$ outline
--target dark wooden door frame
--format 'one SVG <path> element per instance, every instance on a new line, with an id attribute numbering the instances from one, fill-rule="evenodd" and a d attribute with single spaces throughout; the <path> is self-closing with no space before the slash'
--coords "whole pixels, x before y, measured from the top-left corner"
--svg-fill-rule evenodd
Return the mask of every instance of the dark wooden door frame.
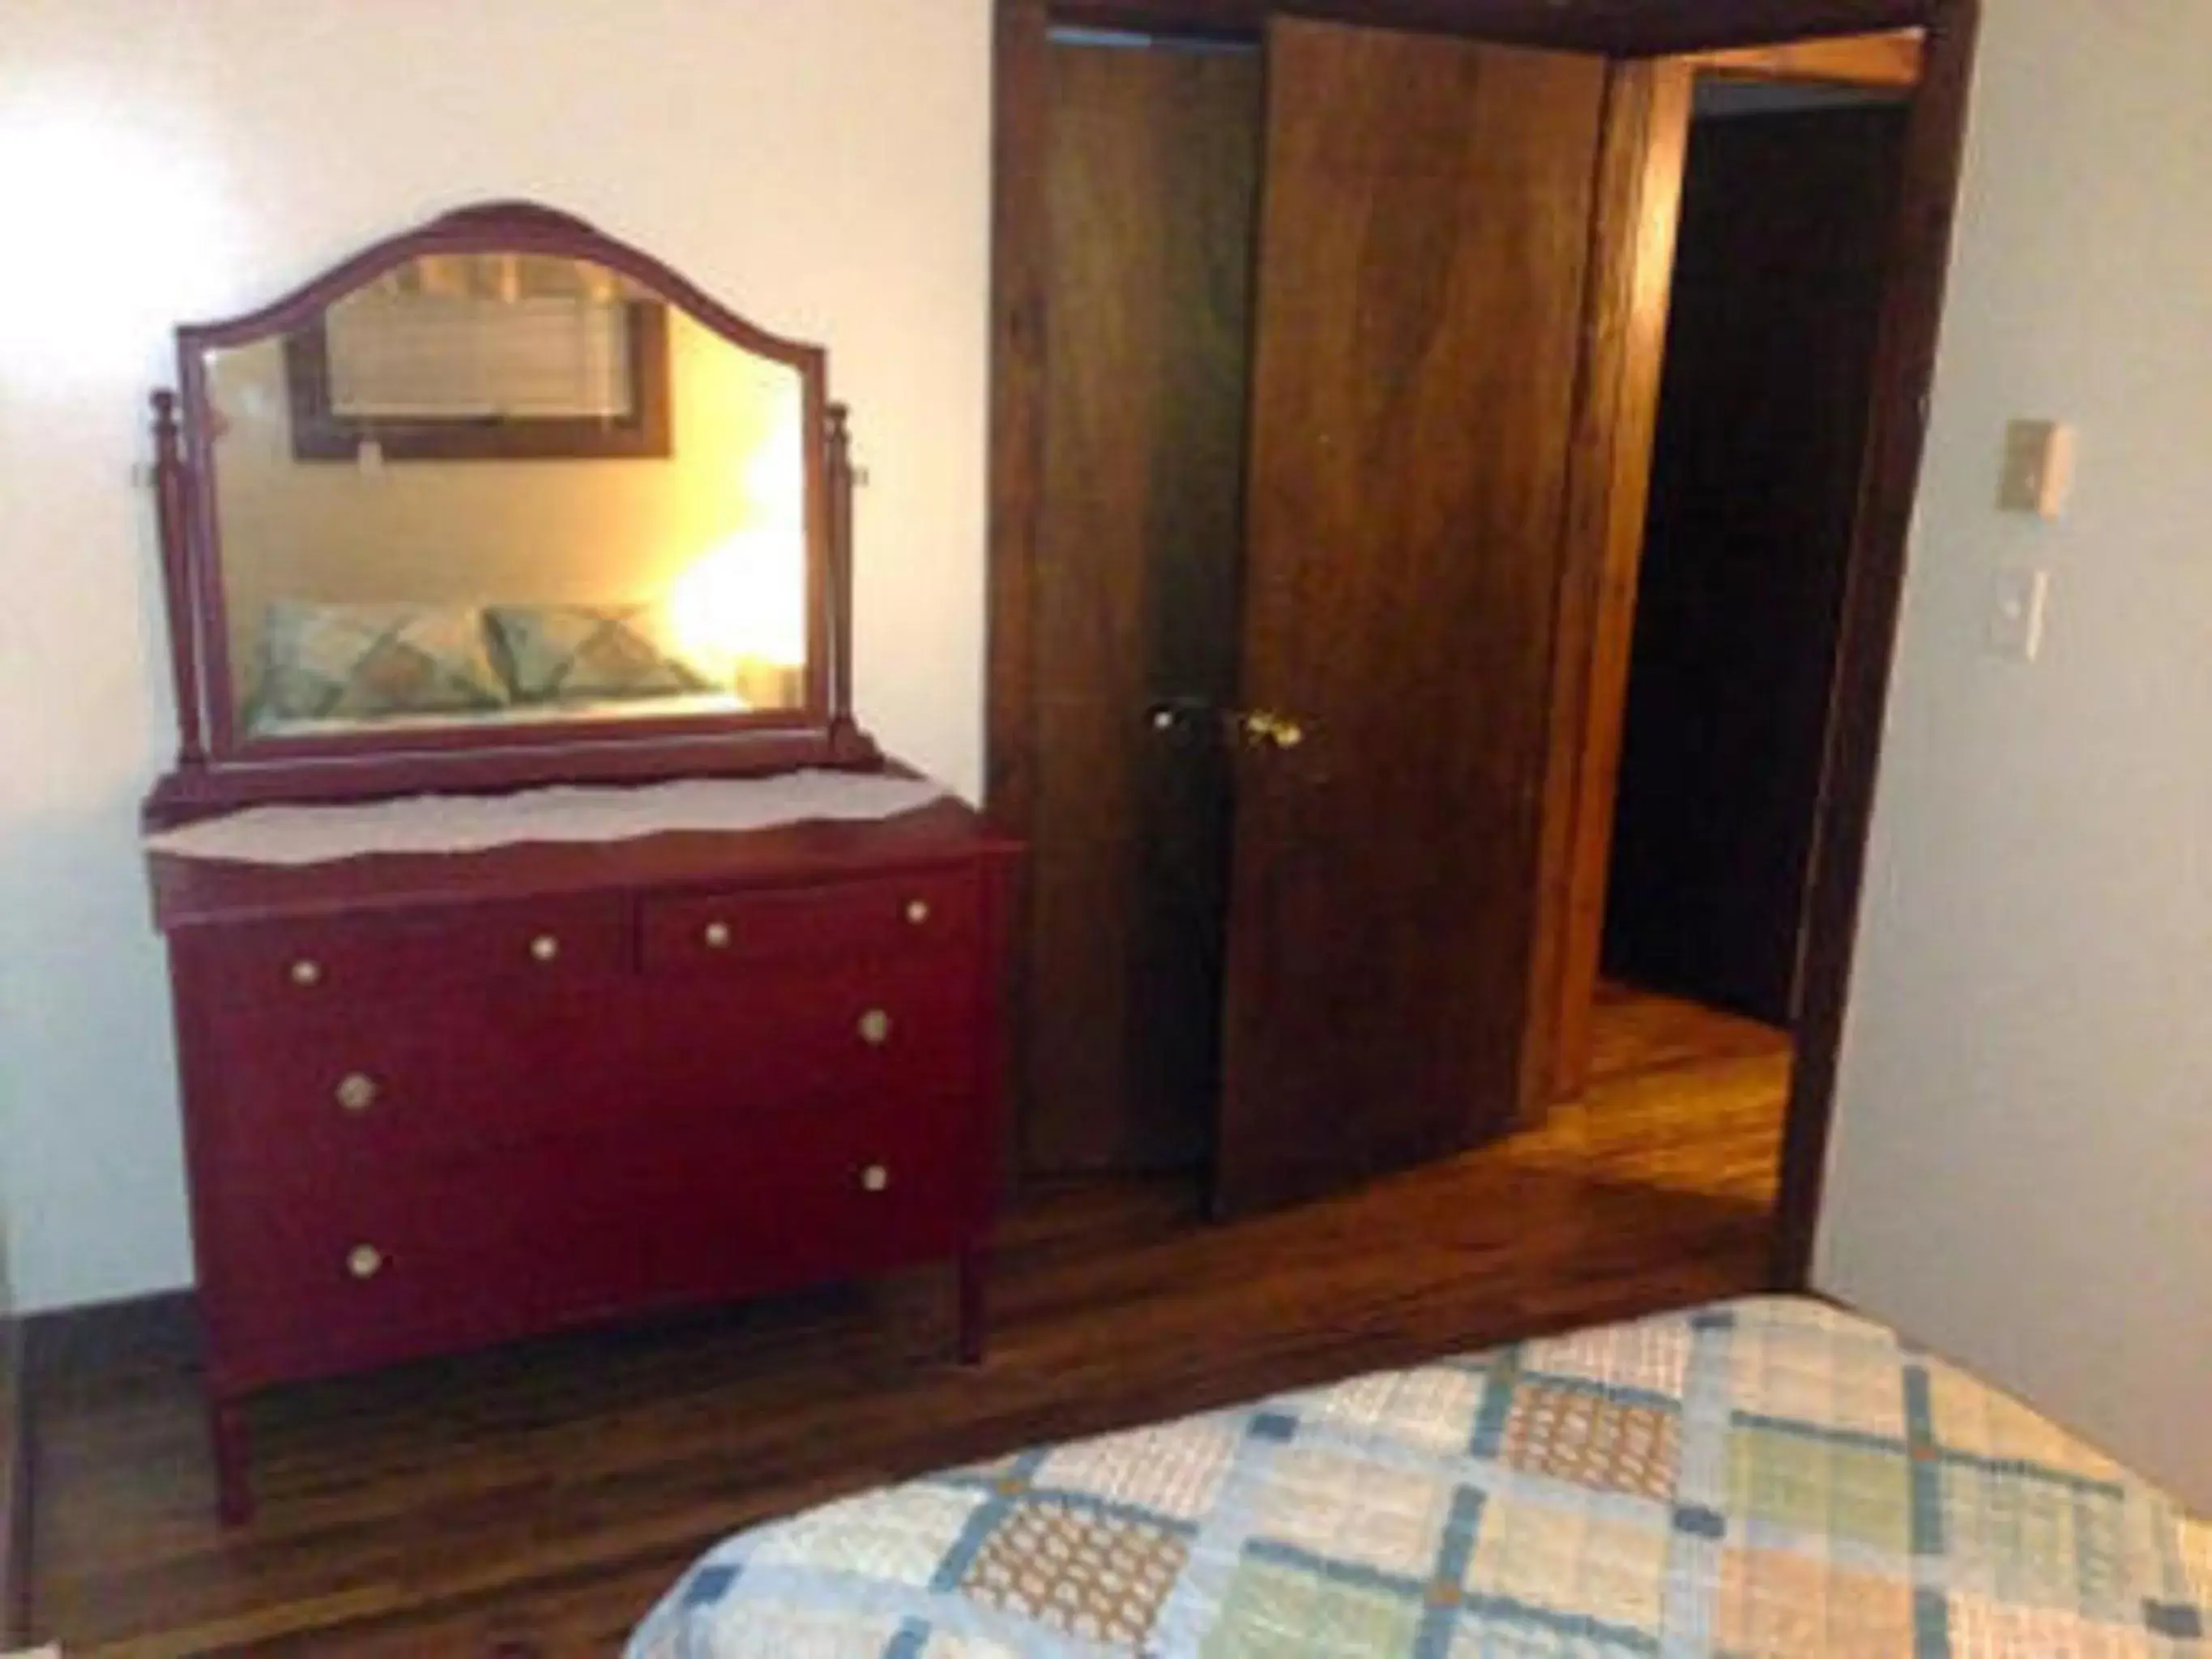
<path id="1" fill-rule="evenodd" d="M 1557 715 L 1563 723 L 1554 786 L 1570 795 L 1553 828 L 1565 844 L 1549 879 L 1559 883 L 1557 938 L 1539 988 L 1554 1011 L 1549 1034 L 1549 1098 L 1562 1102 L 1580 1098 L 1589 1085 L 1620 777 L 1628 708 L 1630 658 L 1636 622 L 1675 259 L 1675 243 L 1697 88 L 1709 79 L 1774 83 L 1795 80 L 1876 88 L 1908 97 L 1922 79 L 1923 43 L 1917 30 L 1669 55 L 1641 62 L 1653 88 L 1642 134 L 1643 196 L 1624 209 L 1640 221 L 1638 239 L 1620 251 L 1626 266 L 1613 278 L 1628 291 L 1619 325 L 1594 319 L 1592 338 L 1613 351 L 1598 370 L 1612 377 L 1610 456 L 1593 489 L 1592 511 L 1606 514 L 1604 531 L 1570 527 L 1591 564 L 1565 596 Z M 1640 137 L 1631 126 L 1620 141 L 1632 146 Z"/>
<path id="2" fill-rule="evenodd" d="M 1644 466 L 1650 480 L 1625 575 L 1601 599 L 1604 660 L 1634 675 L 1589 676 L 1592 702 L 1611 696 L 1606 750 L 1583 754 L 1574 838 L 1589 891 L 1566 949 L 1583 973 L 1564 987 L 1555 1079 L 1579 1073 L 1560 1101 L 1583 1094 L 1590 1073 L 1600 958 L 1641 989 L 1665 989 L 1790 1029 L 1809 843 L 1833 677 L 1835 631 L 1857 487 L 1873 345 L 1907 110 L 1899 100 L 1856 107 L 1814 107 L 1698 123 L 1678 213 L 1682 240 L 1660 362 L 1667 389 Z M 1745 424 L 1772 417 L 1787 438 L 1746 445 Z"/>
<path id="3" fill-rule="evenodd" d="M 995 24 L 987 777 L 988 807 L 1000 827 L 1018 836 L 1027 827 L 1031 780 L 1030 582 L 1042 459 L 1044 204 L 1042 172 L 1047 31 L 1055 22 L 1249 36 L 1275 10 L 1382 26 L 1437 29 L 1629 57 L 1648 57 L 1917 26 L 1927 32 L 1922 79 L 1912 104 L 1844 614 L 1808 898 L 1802 1015 L 1774 1223 L 1771 1279 L 1778 1289 L 1803 1289 L 1809 1277 L 1826 1157 L 1890 674 L 1951 248 L 1981 0 L 998 0 Z M 1024 988 L 1014 987 L 1018 1031 Z"/>

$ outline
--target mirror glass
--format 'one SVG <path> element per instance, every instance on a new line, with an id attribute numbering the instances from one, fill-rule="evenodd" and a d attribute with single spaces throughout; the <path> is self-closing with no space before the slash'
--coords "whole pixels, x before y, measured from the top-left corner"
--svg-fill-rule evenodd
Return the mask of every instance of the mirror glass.
<path id="1" fill-rule="evenodd" d="M 614 269 L 560 256 L 474 252 L 418 258 L 386 272 L 289 334 L 207 352 L 204 360 L 227 656 L 237 736 L 242 742 L 486 723 L 796 710 L 805 702 L 809 551 L 804 377 L 794 366 L 754 355 Z"/>

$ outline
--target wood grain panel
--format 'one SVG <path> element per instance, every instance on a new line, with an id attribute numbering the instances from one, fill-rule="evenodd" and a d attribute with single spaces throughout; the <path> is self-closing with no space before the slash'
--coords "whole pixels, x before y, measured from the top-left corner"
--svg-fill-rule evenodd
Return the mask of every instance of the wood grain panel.
<path id="1" fill-rule="evenodd" d="M 1289 1200 L 1480 1142 L 1516 1121 L 1528 1032 L 1566 481 L 1583 330 L 1585 278 L 1607 70 L 1602 61 L 1322 24 L 1280 22 L 1270 37 L 1267 168 L 1255 381 L 1243 674 L 1246 703 L 1291 715 L 1306 734 L 1297 749 L 1248 748 L 1240 764 L 1217 1199 L 1226 1212 Z"/>
<path id="2" fill-rule="evenodd" d="M 1692 137 L 1648 526 L 1644 536 L 1605 930 L 1607 971 L 1786 1026 L 1794 1019 L 1800 926 L 1867 419 L 1869 379 L 1905 118 L 1894 106 L 1727 117 L 1698 122 Z"/>
<path id="3" fill-rule="evenodd" d="M 1647 56 L 1826 36 L 1884 32 L 1922 23 L 1939 0 L 1055 0 L 1054 14 L 1065 21 L 1103 27 L 1184 31 L 1255 38 L 1273 16 L 1296 16 L 1606 54 Z"/>
<path id="4" fill-rule="evenodd" d="M 1046 0 L 998 0 L 994 16 L 990 372 L 986 805 L 994 823 L 1015 835 L 1026 833 L 1032 801 L 1034 627 L 1031 599 L 1043 465 L 1046 135 L 1049 130 L 1049 26 Z"/>
<path id="5" fill-rule="evenodd" d="M 1616 66 L 1610 91 L 1599 212 L 1593 236 L 1594 283 L 1565 555 L 1567 563 L 1555 665 L 1553 747 L 1547 804 L 1547 912 L 1532 993 L 1554 1011 L 1546 1047 L 1532 1054 L 1528 1094 L 1572 1099 L 1586 1085 L 1637 580 L 1672 284 L 1680 185 L 1695 88 L 1690 70 L 1674 61 Z"/>
<path id="6" fill-rule="evenodd" d="M 1685 61 L 1701 72 L 1767 82 L 1794 82 L 1907 90 L 1918 83 L 1922 70 L 1923 44 L 1918 30 L 1899 30 L 1874 34 L 1729 48 L 1690 55 Z"/>
<path id="7" fill-rule="evenodd" d="M 1249 53 L 1054 45 L 1049 54 L 1045 459 L 1033 586 L 1032 868 L 1024 961 L 1028 1012 L 1024 1166 L 1034 1172 L 1188 1165 L 1202 1153 L 1216 1075 L 1227 776 L 1212 708 L 1234 702 L 1250 271 L 1259 132 L 1260 64 Z M 1168 705 L 1202 711 L 1159 732 L 1149 711 Z"/>
<path id="8" fill-rule="evenodd" d="M 1936 0 L 1928 26 L 1923 80 L 1912 103 L 1869 397 L 1870 416 L 1838 641 L 1833 698 L 1808 886 L 1799 1024 L 1776 1220 L 1771 1279 L 1781 1288 L 1809 1284 L 1887 704 L 1956 222 L 1982 6 L 1979 0 Z"/>

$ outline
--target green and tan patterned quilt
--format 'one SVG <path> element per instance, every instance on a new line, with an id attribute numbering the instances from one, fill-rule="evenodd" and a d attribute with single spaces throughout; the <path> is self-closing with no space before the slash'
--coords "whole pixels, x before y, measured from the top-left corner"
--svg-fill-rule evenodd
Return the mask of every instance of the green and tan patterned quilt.
<path id="1" fill-rule="evenodd" d="M 2099 1659 L 2212 1653 L 2212 1538 L 2161 1494 L 2015 1403 L 1875 1325 L 1809 1302 L 1758 1298 L 1522 1344 L 1104 1437 L 1036 1449 L 833 1504 L 733 1538 L 696 1565 L 633 1637 L 631 1659 L 879 1655 L 893 1659 L 1010 1655 L 1469 1656 L 1856 1655 Z"/>

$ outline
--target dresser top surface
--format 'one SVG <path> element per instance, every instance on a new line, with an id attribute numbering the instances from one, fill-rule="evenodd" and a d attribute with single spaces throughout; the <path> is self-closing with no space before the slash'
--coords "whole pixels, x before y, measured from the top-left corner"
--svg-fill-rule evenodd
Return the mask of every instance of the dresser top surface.
<path id="1" fill-rule="evenodd" d="M 1018 853 L 1018 844 L 991 830 L 978 811 L 946 797 L 926 807 L 880 821 L 803 823 L 744 831 L 680 831 L 597 842 L 524 842 L 480 852 L 434 854 L 374 854 L 302 866 L 246 864 L 154 853 L 148 859 L 155 925 L 161 930 L 344 915 L 431 905 L 459 905 L 591 891 L 680 889 L 825 879 Z"/>

